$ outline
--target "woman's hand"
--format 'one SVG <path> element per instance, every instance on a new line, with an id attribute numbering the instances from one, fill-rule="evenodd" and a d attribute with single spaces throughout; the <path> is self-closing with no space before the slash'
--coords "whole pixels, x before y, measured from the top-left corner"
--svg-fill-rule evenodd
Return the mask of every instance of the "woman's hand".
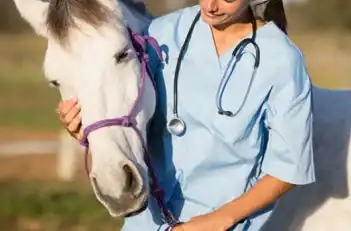
<path id="1" fill-rule="evenodd" d="M 227 230 L 234 225 L 231 219 L 223 214 L 222 214 L 218 212 L 214 212 L 209 214 L 198 216 L 191 219 L 190 221 L 176 227 L 171 231 L 225 231 Z"/>
<path id="2" fill-rule="evenodd" d="M 78 140 L 81 140 L 83 136 L 83 132 L 81 124 L 80 106 L 78 104 L 77 100 L 73 99 L 69 100 L 64 100 L 59 103 L 57 108 L 56 111 L 59 115 L 59 119 L 71 136 Z"/>

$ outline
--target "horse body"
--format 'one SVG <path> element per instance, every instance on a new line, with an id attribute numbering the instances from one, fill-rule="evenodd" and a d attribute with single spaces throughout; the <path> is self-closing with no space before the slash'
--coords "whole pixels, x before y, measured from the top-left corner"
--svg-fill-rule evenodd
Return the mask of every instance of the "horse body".
<path id="1" fill-rule="evenodd" d="M 322 89 L 314 86 L 312 89 L 313 95 L 314 123 L 313 133 L 314 139 L 314 156 L 316 176 L 316 182 L 312 184 L 296 188 L 283 197 L 279 203 L 272 217 L 266 226 L 264 230 L 271 231 L 310 231 L 349 230 L 351 226 L 351 198 L 349 194 L 351 187 L 351 160 L 350 156 L 351 150 L 351 91 L 345 91 Z"/>
<path id="2" fill-rule="evenodd" d="M 84 127 L 101 119 L 120 117 L 127 114 L 137 98 L 140 81 L 140 64 L 132 47 L 129 36 L 125 28 L 125 20 L 135 32 L 140 32 L 150 21 L 149 17 L 131 10 L 130 4 L 132 0 L 117 1 L 97 0 L 84 0 L 88 3 L 95 2 L 108 8 L 113 14 L 101 20 L 94 26 L 82 17 L 75 20 L 76 26 L 72 24 L 66 25 L 68 34 L 60 38 L 48 28 L 47 18 L 50 5 L 59 0 L 44 1 L 38 0 L 14 0 L 22 16 L 38 34 L 48 39 L 48 48 L 46 54 L 44 68 L 49 82 L 58 83 L 62 98 L 77 97 L 82 107 L 82 119 Z M 314 143 L 317 183 L 296 188 L 290 192 L 278 203 L 277 208 L 265 227 L 266 231 L 299 231 L 347 230 L 351 227 L 351 200 L 349 194 L 351 183 L 350 137 L 351 125 L 351 91 L 334 91 L 313 87 L 314 123 Z M 137 211 L 145 205 L 149 189 L 148 170 L 143 158 L 144 152 L 142 145 L 133 130 L 119 127 L 110 127 L 97 130 L 88 136 L 92 158 L 91 182 L 95 193 L 100 202 L 106 207 L 112 216 L 122 216 Z M 147 78 L 136 116 L 138 127 L 146 141 L 146 125 L 154 113 L 155 105 L 155 94 L 151 81 Z M 61 0 L 72 5 L 77 0 Z M 135 0 L 139 5 L 143 0 Z"/>

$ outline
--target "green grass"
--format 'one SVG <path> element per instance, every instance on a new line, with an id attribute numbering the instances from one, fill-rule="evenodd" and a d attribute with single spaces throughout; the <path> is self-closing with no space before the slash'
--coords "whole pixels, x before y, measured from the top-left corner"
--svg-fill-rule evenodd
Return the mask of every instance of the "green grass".
<path id="1" fill-rule="evenodd" d="M 30 83 L 20 82 L 16 83 L 8 81 L 1 80 L 0 81 L 0 90 L 1 94 L 0 105 L 1 110 L 0 113 L 0 120 L 2 125 L 21 127 L 34 130 L 50 130 L 58 128 L 59 124 L 56 117 L 54 110 L 58 100 L 57 96 L 53 90 L 39 83 Z"/>
<path id="2" fill-rule="evenodd" d="M 1 223 L 0 230 L 7 231 L 26 231 L 32 222 L 41 227 L 37 230 L 54 231 L 67 231 L 77 229 L 87 231 L 104 231 L 119 230 L 123 221 L 118 219 L 114 219 L 108 215 L 107 211 L 97 201 L 91 191 L 86 185 L 69 184 L 57 183 L 59 184 L 50 183 L 28 182 L 13 182 L 9 183 L 4 183 L 0 184 L 0 221 Z"/>
<path id="3" fill-rule="evenodd" d="M 32 35 L 14 36 L 3 36 L 0 36 L 0 126 L 11 126 L 31 130 L 52 130 L 60 127 L 54 111 L 55 107 L 59 99 L 59 95 L 57 91 L 49 87 L 45 81 L 42 68 L 43 56 L 45 52 L 45 41 Z"/>

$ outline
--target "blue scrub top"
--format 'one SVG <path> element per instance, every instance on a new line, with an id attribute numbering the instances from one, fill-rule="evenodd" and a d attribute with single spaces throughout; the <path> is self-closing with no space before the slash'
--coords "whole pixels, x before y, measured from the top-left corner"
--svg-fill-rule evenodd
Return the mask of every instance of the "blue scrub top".
<path id="1" fill-rule="evenodd" d="M 261 56 L 260 65 L 255 75 L 252 74 L 255 57 L 254 48 L 250 45 L 244 49 L 237 61 L 222 98 L 223 108 L 238 114 L 233 117 L 218 115 L 216 105 L 216 93 L 227 64 L 230 60 L 234 47 L 221 57 L 217 56 L 210 28 L 201 18 L 197 24 L 183 61 L 178 84 L 179 114 L 187 123 L 187 131 L 183 137 L 170 136 L 166 128 L 166 121 L 172 117 L 173 103 L 173 82 L 176 63 L 180 50 L 192 21 L 199 10 L 199 6 L 194 6 L 154 19 L 146 32 L 157 40 L 162 49 L 164 62 L 159 64 L 154 52 L 150 50 L 152 66 L 155 71 L 159 99 L 158 106 L 149 135 L 149 148 L 151 152 L 153 165 L 166 195 L 167 205 L 179 220 L 185 222 L 195 216 L 211 212 L 237 198 L 250 189 L 259 179 L 268 174 L 286 182 L 302 185 L 315 182 L 312 142 L 311 82 L 305 67 L 304 58 L 300 51 L 272 21 L 257 30 L 256 42 L 260 48 Z M 149 231 L 164 230 L 167 226 L 161 218 L 161 213 L 151 195 L 148 208 L 137 216 L 126 218 L 122 231 Z M 243 230 L 258 231 L 269 217 L 274 206 L 272 205 L 253 215 L 231 230 Z"/>

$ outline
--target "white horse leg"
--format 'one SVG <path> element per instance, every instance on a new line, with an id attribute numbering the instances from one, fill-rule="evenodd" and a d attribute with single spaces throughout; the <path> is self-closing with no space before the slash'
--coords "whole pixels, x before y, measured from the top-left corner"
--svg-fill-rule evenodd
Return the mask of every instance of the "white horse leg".
<path id="1" fill-rule="evenodd" d="M 65 181 L 71 181 L 73 180 L 76 173 L 77 167 L 77 142 L 74 138 L 69 135 L 67 131 L 63 130 L 60 132 L 59 141 L 60 143 L 57 155 L 57 175 L 60 180 Z"/>

